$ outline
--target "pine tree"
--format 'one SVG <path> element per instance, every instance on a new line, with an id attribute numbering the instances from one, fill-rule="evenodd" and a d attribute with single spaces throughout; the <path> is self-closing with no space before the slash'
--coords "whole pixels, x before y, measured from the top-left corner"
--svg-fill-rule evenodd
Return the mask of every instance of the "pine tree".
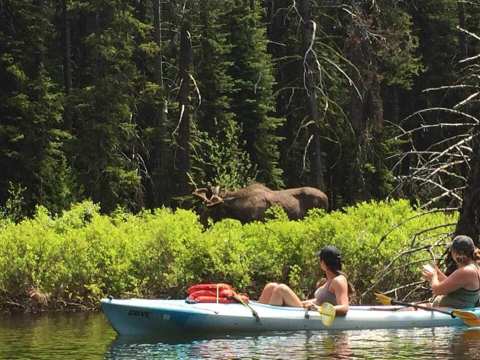
<path id="1" fill-rule="evenodd" d="M 78 17 L 78 21 L 88 24 L 80 40 L 81 44 L 77 44 L 78 62 L 85 65 L 75 74 L 77 85 L 72 93 L 73 119 L 72 131 L 75 137 L 72 150 L 72 163 L 83 190 L 83 195 L 101 203 L 104 209 L 108 211 L 120 205 L 135 209 L 143 206 L 143 191 L 140 181 L 136 116 L 138 69 L 132 58 L 136 47 L 135 41 L 142 30 L 142 25 L 133 15 L 133 9 L 123 1 L 111 0 L 85 3 Z"/>
<path id="2" fill-rule="evenodd" d="M 66 160 L 64 144 L 70 135 L 63 130 L 62 115 L 62 92 L 52 79 L 52 65 L 47 56 L 47 51 L 51 45 L 54 33 L 52 22 L 54 10 L 49 1 L 7 1 L 0 14 L 0 84 L 0 165 L 2 172 L 0 179 L 0 201 L 5 202 L 10 182 L 26 189 L 23 195 L 28 209 L 32 210 L 36 204 L 41 204 L 56 212 L 64 208 L 71 201 L 72 191 L 72 175 Z"/>
<path id="3" fill-rule="evenodd" d="M 350 9 L 351 17 L 347 20 L 345 48 L 346 55 L 356 69 L 351 75 L 358 88 L 350 92 L 349 116 L 355 136 L 352 140 L 351 166 L 350 189 L 356 189 L 349 194 L 349 202 L 373 198 L 385 198 L 391 189 L 392 176 L 389 171 L 389 165 L 385 160 L 395 149 L 387 142 L 388 136 L 385 128 L 384 99 L 383 94 L 389 86 L 407 89 L 412 86 L 412 78 L 422 70 L 421 64 L 415 53 L 417 44 L 412 33 L 412 24 L 409 16 L 400 6 L 387 1 L 360 3 L 352 2 Z"/>
<path id="4" fill-rule="evenodd" d="M 241 141 L 245 143 L 246 149 L 252 161 L 258 168 L 258 174 L 257 179 L 273 187 L 283 186 L 282 171 L 279 165 L 279 143 L 282 139 L 278 134 L 278 128 L 284 123 L 285 119 L 274 116 L 275 104 L 273 93 L 274 81 L 271 58 L 267 51 L 267 40 L 264 26 L 261 21 L 261 8 L 257 1 L 237 0 L 233 2 L 231 10 L 228 14 L 229 24 L 229 37 L 228 41 L 232 47 L 229 58 L 232 63 L 228 73 L 232 77 L 234 90 L 231 108 L 236 115 L 242 131 Z"/>
<path id="5" fill-rule="evenodd" d="M 218 1 L 202 1 L 199 11 L 199 24 L 194 33 L 195 39 L 199 44 L 195 57 L 195 75 L 201 98 L 201 102 L 195 114 L 195 122 L 197 126 L 195 133 L 196 141 L 193 142 L 194 150 L 193 178 L 200 183 L 210 183 L 231 189 L 247 185 L 255 175 L 255 170 L 240 142 L 240 128 L 237 122 L 237 117 L 231 109 L 234 98 L 233 78 L 227 73 L 232 64 L 229 57 L 232 47 L 228 42 L 227 15 L 231 2 L 226 2 L 223 7 L 218 7 Z"/>

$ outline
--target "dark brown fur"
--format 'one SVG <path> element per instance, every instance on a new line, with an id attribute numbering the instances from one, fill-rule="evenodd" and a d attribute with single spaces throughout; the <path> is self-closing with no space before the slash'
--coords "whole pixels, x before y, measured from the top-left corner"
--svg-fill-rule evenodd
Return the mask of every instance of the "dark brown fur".
<path id="1" fill-rule="evenodd" d="M 244 188 L 234 191 L 219 191 L 203 192 L 204 196 L 200 196 L 204 201 L 208 208 L 208 215 L 215 220 L 219 220 L 225 218 L 233 218 L 245 222 L 256 220 L 263 220 L 266 210 L 272 206 L 277 205 L 283 208 L 290 219 L 295 220 L 303 218 L 310 209 L 317 208 L 328 209 L 328 199 L 325 193 L 316 188 L 310 187 L 303 187 L 274 191 L 263 185 L 264 184 L 255 183 Z"/>

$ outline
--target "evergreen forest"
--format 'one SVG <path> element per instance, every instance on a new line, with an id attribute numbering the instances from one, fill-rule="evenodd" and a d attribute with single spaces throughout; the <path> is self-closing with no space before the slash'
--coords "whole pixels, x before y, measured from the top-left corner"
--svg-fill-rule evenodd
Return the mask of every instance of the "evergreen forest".
<path id="1" fill-rule="evenodd" d="M 469 229 L 462 231 L 478 237 L 480 173 L 478 134 L 478 98 L 480 91 L 480 3 L 476 0 L 58 0 L 0 0 L 0 203 L 2 215 L 17 220 L 32 215 L 39 204 L 55 215 L 86 198 L 100 204 L 103 214 L 119 208 L 134 212 L 162 207 L 187 208 L 198 206 L 191 195 L 193 189 L 212 184 L 235 190 L 256 181 L 275 189 L 308 185 L 327 192 L 332 210 L 370 199 L 405 198 L 424 208 L 461 209 Z"/>

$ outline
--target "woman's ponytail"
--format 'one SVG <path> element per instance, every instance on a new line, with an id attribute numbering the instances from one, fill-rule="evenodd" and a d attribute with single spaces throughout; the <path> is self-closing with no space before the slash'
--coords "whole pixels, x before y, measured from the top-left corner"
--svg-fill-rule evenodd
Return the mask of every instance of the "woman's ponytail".
<path id="1" fill-rule="evenodd" d="M 477 263 L 480 262 L 480 250 L 479 248 L 475 248 L 473 255 L 473 260 L 477 262 Z"/>

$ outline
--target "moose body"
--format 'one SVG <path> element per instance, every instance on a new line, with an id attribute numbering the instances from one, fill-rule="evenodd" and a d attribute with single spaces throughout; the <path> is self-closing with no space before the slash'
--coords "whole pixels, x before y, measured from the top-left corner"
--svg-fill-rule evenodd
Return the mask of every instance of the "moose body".
<path id="1" fill-rule="evenodd" d="M 223 218 L 232 218 L 237 219 L 244 223 L 255 220 L 262 220 L 267 209 L 275 205 L 282 207 L 285 211 L 290 220 L 295 220 L 303 218 L 309 209 L 316 208 L 328 209 L 328 199 L 325 193 L 316 188 L 310 187 L 303 187 L 274 191 L 261 184 L 254 184 L 235 191 L 226 191 L 220 192 L 218 187 L 209 189 L 205 188 L 195 190 L 193 194 L 201 198 L 208 208 L 208 215 L 215 220 L 219 220 Z"/>

